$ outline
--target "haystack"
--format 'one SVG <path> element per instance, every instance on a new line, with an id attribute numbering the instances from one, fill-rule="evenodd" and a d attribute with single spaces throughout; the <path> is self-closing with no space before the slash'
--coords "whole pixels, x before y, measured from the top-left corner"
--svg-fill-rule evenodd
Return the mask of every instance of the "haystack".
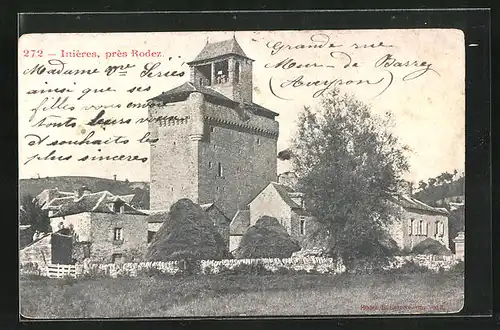
<path id="1" fill-rule="evenodd" d="M 221 260 L 230 256 L 225 244 L 222 238 L 207 215 L 200 206 L 187 199 L 181 199 L 171 206 L 169 213 L 167 214 L 164 222 L 154 237 L 146 253 L 145 260 L 152 261 L 162 261 L 188 259 L 199 259 Z"/>
<path id="2" fill-rule="evenodd" d="M 293 253 L 301 249 L 297 241 L 291 238 L 284 227 L 280 224 L 276 218 L 264 216 L 257 220 L 255 225 L 248 228 L 242 238 L 239 246 L 232 254 L 237 258 L 289 258 Z"/>
<path id="3" fill-rule="evenodd" d="M 426 238 L 426 239 L 420 242 L 414 246 L 412 250 L 412 254 L 422 254 L 443 255 L 451 255 L 452 253 L 451 251 L 447 249 L 444 245 L 437 241 L 431 238 Z"/>

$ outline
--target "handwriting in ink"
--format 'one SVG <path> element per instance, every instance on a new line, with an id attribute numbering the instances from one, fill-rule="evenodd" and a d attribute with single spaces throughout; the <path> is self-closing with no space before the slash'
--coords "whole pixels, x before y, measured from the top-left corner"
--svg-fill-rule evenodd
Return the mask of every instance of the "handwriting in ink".
<path id="1" fill-rule="evenodd" d="M 67 63 L 57 59 L 48 60 L 49 69 L 43 64 L 36 64 L 33 68 L 24 70 L 23 73 L 25 75 L 31 75 L 35 74 L 40 75 L 46 74 L 47 75 L 91 75 L 99 73 L 99 71 L 97 68 L 85 69 L 68 69 L 66 66 Z"/>

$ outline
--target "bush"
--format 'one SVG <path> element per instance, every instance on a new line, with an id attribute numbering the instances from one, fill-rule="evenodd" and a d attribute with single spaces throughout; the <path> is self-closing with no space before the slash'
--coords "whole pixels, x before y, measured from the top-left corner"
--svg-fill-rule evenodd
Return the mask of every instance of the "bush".
<path id="1" fill-rule="evenodd" d="M 465 266 L 464 261 L 460 260 L 460 261 L 451 267 L 450 268 L 447 272 L 453 274 L 464 274 L 465 272 Z"/>
<path id="2" fill-rule="evenodd" d="M 218 274 L 223 275 L 268 275 L 273 274 L 273 272 L 265 268 L 264 264 L 260 261 L 254 264 L 240 264 L 231 269 L 225 267 L 221 267 Z"/>
<path id="3" fill-rule="evenodd" d="M 398 274 L 405 274 L 424 273 L 428 273 L 432 271 L 423 266 L 419 265 L 413 261 L 406 261 L 401 267 L 388 270 L 389 273 Z"/>

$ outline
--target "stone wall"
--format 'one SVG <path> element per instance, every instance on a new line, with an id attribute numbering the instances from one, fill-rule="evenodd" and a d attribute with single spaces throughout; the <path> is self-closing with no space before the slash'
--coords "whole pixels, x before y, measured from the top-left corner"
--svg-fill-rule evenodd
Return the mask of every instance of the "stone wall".
<path id="1" fill-rule="evenodd" d="M 151 144 L 150 153 L 150 174 L 151 178 L 150 187 L 150 209 L 154 210 L 161 209 L 169 209 L 171 205 L 181 198 L 188 198 L 196 203 L 198 195 L 197 190 L 197 184 L 198 180 L 197 169 L 198 142 L 190 139 L 193 124 L 192 117 L 192 113 L 198 105 L 188 99 L 183 102 L 179 102 L 159 107 L 151 107 L 149 116 L 153 118 L 160 116 L 176 116 L 180 118 L 190 117 L 188 121 L 182 123 L 178 121 L 170 125 L 162 126 L 157 123 L 150 123 L 150 130 L 155 137 L 159 138 L 157 142 Z"/>
<path id="2" fill-rule="evenodd" d="M 205 113 L 211 118 L 206 121 L 206 135 L 200 143 L 199 166 L 199 204 L 214 202 L 228 218 L 232 219 L 238 209 L 244 209 L 249 202 L 270 182 L 276 180 L 277 162 L 277 137 L 254 130 L 236 126 L 228 123 L 239 123 L 260 129 L 264 129 L 277 134 L 277 127 L 274 120 L 253 115 L 248 121 L 242 121 L 235 110 L 207 103 Z M 222 175 L 219 175 L 219 162 L 222 169 Z"/>
<path id="3" fill-rule="evenodd" d="M 217 261 L 213 260 L 202 260 L 199 264 L 199 270 L 200 274 L 216 274 L 226 269 L 230 270 L 243 265 L 247 265 L 251 266 L 262 265 L 267 271 L 276 272 L 284 269 L 296 271 L 315 272 L 327 274 L 340 274 L 348 271 L 342 261 L 336 261 L 331 258 L 308 256 L 306 257 L 295 257 L 283 259 L 261 258 L 263 259 L 230 259 Z M 148 262 L 113 264 L 104 264 L 84 262 L 83 264 L 75 265 L 76 275 L 80 276 L 103 277 L 113 277 L 126 276 L 133 277 L 141 275 L 164 274 L 174 275 L 183 273 L 184 268 L 181 262 L 177 261 L 169 261 L 165 262 Z M 401 268 L 407 263 L 411 262 L 435 272 L 443 270 L 448 270 L 461 261 L 453 256 L 447 256 L 417 255 L 415 256 L 396 256 L 383 269 L 388 270 Z M 21 273 L 26 273 L 36 271 L 41 275 L 45 275 L 43 264 L 29 263 L 21 263 Z"/>
<path id="4" fill-rule="evenodd" d="M 58 225 L 62 222 L 65 228 L 69 228 L 71 224 L 72 225 L 78 241 L 91 241 L 91 212 L 78 213 L 80 214 L 69 215 L 62 217 L 55 217 L 50 219 L 50 224 L 53 232 L 57 232 L 59 230 Z"/>
<path id="5" fill-rule="evenodd" d="M 51 239 L 51 235 L 49 234 L 44 237 L 28 246 L 27 246 L 19 251 L 20 262 L 23 263 L 31 262 L 32 263 L 36 263 L 43 266 L 46 262 L 50 264 L 52 260 Z"/>
<path id="6" fill-rule="evenodd" d="M 401 210 L 398 218 L 388 228 L 393 239 L 397 242 L 400 249 L 412 250 L 415 245 L 427 238 L 435 239 L 449 249 L 448 228 L 448 217 L 444 215 L 417 210 Z M 443 229 L 443 235 L 439 235 L 437 231 L 436 223 L 442 223 Z M 423 229 L 421 233 L 418 227 L 421 220 L 423 223 Z M 413 228 L 411 225 L 413 219 Z"/>
<path id="7" fill-rule="evenodd" d="M 90 259 L 94 262 L 112 262 L 112 258 L 113 254 L 121 254 L 124 261 L 128 261 L 141 260 L 147 248 L 147 242 L 148 224 L 146 215 L 122 214 L 92 213 L 92 244 L 90 248 Z M 114 232 L 115 228 L 122 228 L 123 238 L 121 241 L 114 241 Z"/>

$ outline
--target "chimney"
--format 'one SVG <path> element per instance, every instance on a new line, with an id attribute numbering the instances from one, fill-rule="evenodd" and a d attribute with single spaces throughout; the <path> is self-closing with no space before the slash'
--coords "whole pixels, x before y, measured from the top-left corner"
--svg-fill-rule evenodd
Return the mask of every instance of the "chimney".
<path id="1" fill-rule="evenodd" d="M 115 174 L 112 176 L 114 177 L 114 181 L 116 181 L 117 177 L 117 175 Z"/>

